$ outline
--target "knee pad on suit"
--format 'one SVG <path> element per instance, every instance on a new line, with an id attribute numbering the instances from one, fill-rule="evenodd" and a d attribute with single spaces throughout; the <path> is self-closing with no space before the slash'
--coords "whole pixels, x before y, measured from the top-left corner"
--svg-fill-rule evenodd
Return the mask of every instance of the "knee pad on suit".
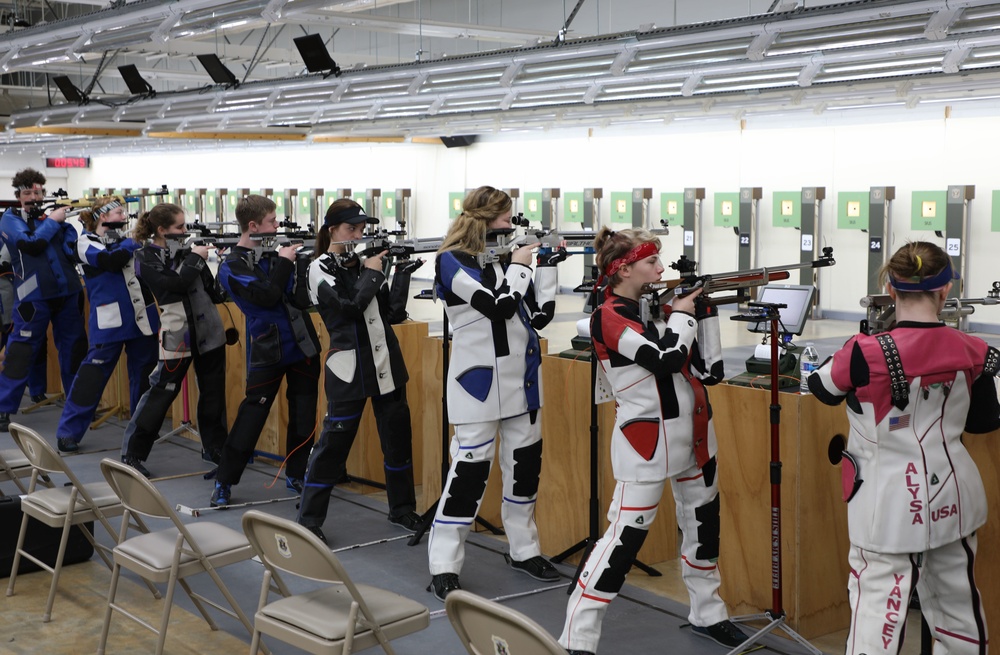
<path id="1" fill-rule="evenodd" d="M 104 389 L 104 373 L 100 366 L 87 364 L 80 367 L 72 386 L 69 401 L 80 407 L 97 406 Z"/>
<path id="2" fill-rule="evenodd" d="M 328 432 L 341 433 L 356 433 L 360 426 L 361 419 L 361 415 L 351 418 L 325 417 L 323 424 L 323 430 Z"/>
<path id="3" fill-rule="evenodd" d="M 531 497 L 537 494 L 541 467 L 542 441 L 540 440 L 531 445 L 515 449 L 513 453 L 514 466 L 513 471 L 513 495 L 519 497 Z"/>
<path id="4" fill-rule="evenodd" d="M 485 460 L 480 462 L 458 462 L 455 468 L 455 476 L 450 482 L 448 490 L 449 497 L 445 503 L 443 512 L 446 516 L 461 517 L 475 516 L 479 502 L 485 490 L 490 470 L 490 462 Z"/>
<path id="5" fill-rule="evenodd" d="M 698 532 L 698 540 L 700 544 L 696 552 L 697 559 L 705 561 L 713 561 L 719 557 L 720 509 L 720 499 L 717 493 L 714 498 L 707 504 L 695 509 L 695 517 L 699 521 Z"/>
<path id="6" fill-rule="evenodd" d="M 603 571 L 594 588 L 598 591 L 609 593 L 617 593 L 624 583 L 625 578 L 636 558 L 645 539 L 648 534 L 648 530 L 625 526 L 622 530 L 620 538 L 621 545 L 615 547 L 608 560 L 608 567 Z"/>
<path id="7" fill-rule="evenodd" d="M 4 363 L 5 367 L 2 373 L 9 378 L 19 380 L 24 379 L 28 374 L 33 362 L 34 355 L 33 350 L 30 344 L 26 342 L 16 341 L 8 342 L 6 358 Z"/>

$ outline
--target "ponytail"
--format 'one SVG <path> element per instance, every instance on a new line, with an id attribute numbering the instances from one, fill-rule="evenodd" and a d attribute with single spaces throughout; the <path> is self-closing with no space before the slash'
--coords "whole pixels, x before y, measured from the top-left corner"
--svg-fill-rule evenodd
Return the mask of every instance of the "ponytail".
<path id="1" fill-rule="evenodd" d="M 132 233 L 132 238 L 136 241 L 141 243 L 153 238 L 157 235 L 157 227 L 167 229 L 173 225 L 178 215 L 183 215 L 184 211 L 180 206 L 170 203 L 160 203 L 148 211 L 141 214 L 138 219 Z"/>

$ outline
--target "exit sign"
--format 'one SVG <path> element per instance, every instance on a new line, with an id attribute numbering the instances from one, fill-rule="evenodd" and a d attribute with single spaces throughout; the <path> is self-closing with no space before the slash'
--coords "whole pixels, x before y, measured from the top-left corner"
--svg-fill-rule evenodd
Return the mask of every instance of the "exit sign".
<path id="1" fill-rule="evenodd" d="M 57 157 L 55 158 L 46 158 L 46 166 L 49 168 L 89 168 L 90 162 L 90 157 Z"/>

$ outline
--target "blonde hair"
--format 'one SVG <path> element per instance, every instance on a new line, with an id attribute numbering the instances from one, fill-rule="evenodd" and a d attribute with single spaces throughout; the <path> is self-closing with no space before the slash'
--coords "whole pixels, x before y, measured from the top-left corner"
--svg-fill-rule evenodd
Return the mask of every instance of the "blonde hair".
<path id="1" fill-rule="evenodd" d="M 634 248 L 645 243 L 655 243 L 658 253 L 661 247 L 659 239 L 648 230 L 641 228 L 627 229 L 616 232 L 605 226 L 598 233 L 594 240 L 595 260 L 602 275 L 613 261 L 625 256 Z M 608 278 L 608 284 L 613 289 L 621 282 L 620 271 L 616 272 Z"/>
<path id="2" fill-rule="evenodd" d="M 132 234 L 132 238 L 140 243 L 157 236 L 157 228 L 161 227 L 167 229 L 173 225 L 178 215 L 184 215 L 184 211 L 180 206 L 170 203 L 160 203 L 140 215 Z"/>
<path id="3" fill-rule="evenodd" d="M 481 186 L 468 194 L 463 201 L 463 211 L 454 221 L 448 231 L 439 252 L 457 250 L 473 254 L 482 252 L 485 247 L 485 239 L 490 223 L 498 217 L 512 209 L 512 200 L 507 193 L 489 186 Z"/>

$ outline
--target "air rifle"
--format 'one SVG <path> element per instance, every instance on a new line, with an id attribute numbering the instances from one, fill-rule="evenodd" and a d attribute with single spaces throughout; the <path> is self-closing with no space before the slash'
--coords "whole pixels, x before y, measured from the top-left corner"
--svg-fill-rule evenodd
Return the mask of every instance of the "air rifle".
<path id="1" fill-rule="evenodd" d="M 411 255 L 435 252 L 439 250 L 444 241 L 443 237 L 400 239 L 404 231 L 389 231 L 382 229 L 370 233 L 357 240 L 338 242 L 334 242 L 330 245 L 344 245 L 347 253 L 353 253 L 359 245 L 364 248 L 357 254 L 368 257 L 387 251 L 386 258 L 408 259 Z"/>
<path id="2" fill-rule="evenodd" d="M 822 256 L 814 261 L 724 273 L 720 274 L 694 275 L 697 263 L 682 255 L 680 259 L 669 266 L 681 274 L 680 278 L 646 284 L 643 288 L 643 294 L 651 296 L 651 304 L 658 306 L 674 297 L 681 297 L 703 288 L 702 295 L 709 306 L 716 306 L 734 303 L 742 303 L 749 300 L 748 289 L 790 278 L 790 271 L 802 269 L 827 267 L 835 264 L 832 247 L 824 247 Z M 720 297 L 712 294 L 735 291 L 735 294 Z"/>
<path id="3" fill-rule="evenodd" d="M 861 298 L 860 305 L 866 309 L 866 318 L 860 322 L 860 331 L 865 334 L 870 335 L 890 330 L 896 324 L 895 306 L 891 297 L 887 294 L 873 294 Z M 975 312 L 975 305 L 995 305 L 1000 304 L 1000 281 L 994 281 L 991 288 L 985 297 L 977 298 L 948 298 L 938 316 L 943 321 L 956 321 Z"/>
<path id="4" fill-rule="evenodd" d="M 513 227 L 508 229 L 495 230 L 487 234 L 488 242 L 483 252 L 478 256 L 480 265 L 484 265 L 498 261 L 510 254 L 517 247 L 539 244 L 539 256 L 554 253 L 558 261 L 562 261 L 572 254 L 594 254 L 593 242 L 596 236 L 595 232 L 586 230 L 582 231 L 536 230 L 515 236 Z"/>
<path id="5" fill-rule="evenodd" d="M 60 188 L 51 195 L 33 203 L 29 203 L 26 207 L 31 217 L 37 220 L 44 214 L 59 207 L 67 207 L 66 217 L 69 218 L 90 210 L 97 201 L 106 198 L 116 199 L 124 205 L 128 203 L 138 202 L 145 197 L 162 196 L 168 194 L 166 184 L 147 194 L 132 194 L 126 195 L 114 194 L 107 196 L 88 197 L 71 199 L 66 191 Z M 129 218 L 137 218 L 137 215 L 133 214 Z"/>
<path id="6" fill-rule="evenodd" d="M 219 234 L 201 232 L 166 235 L 169 256 L 173 259 L 180 253 L 190 252 L 192 246 L 211 246 L 221 249 L 234 247 L 239 241 L 240 235 L 235 233 Z"/>

